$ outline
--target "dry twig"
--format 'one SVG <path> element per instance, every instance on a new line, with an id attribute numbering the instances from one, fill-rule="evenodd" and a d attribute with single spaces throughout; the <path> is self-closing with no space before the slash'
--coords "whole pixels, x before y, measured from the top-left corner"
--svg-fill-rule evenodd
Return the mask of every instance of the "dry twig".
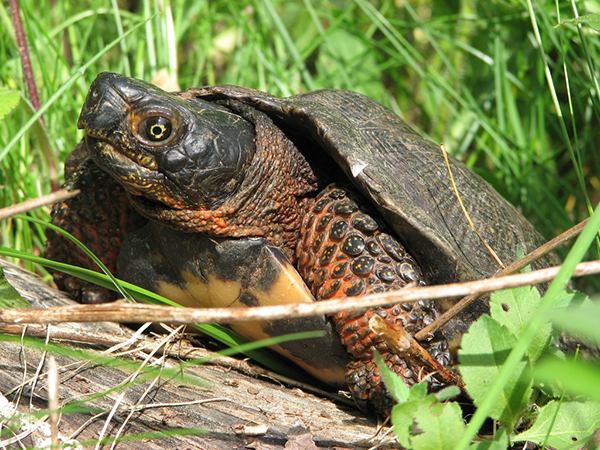
<path id="1" fill-rule="evenodd" d="M 529 265 L 546 254 L 550 252 L 579 234 L 590 219 L 586 219 L 528 254 L 519 260 L 512 263 L 497 272 L 493 277 L 500 277 L 515 273 Z M 438 319 L 428 326 L 416 333 L 415 338 L 418 340 L 428 339 L 432 337 L 436 331 L 440 329 L 457 314 L 480 297 L 484 293 L 477 293 L 466 296 L 445 312 Z"/>
<path id="2" fill-rule="evenodd" d="M 552 267 L 531 272 L 468 282 L 443 285 L 408 288 L 391 292 L 310 303 L 244 308 L 186 308 L 117 302 L 98 305 L 77 305 L 39 310 L 28 308 L 8 308 L 0 309 L 0 323 L 14 324 L 35 323 L 84 322 L 97 322 L 106 321 L 126 323 L 162 322 L 183 324 L 249 322 L 311 316 L 350 310 L 359 310 L 403 302 L 413 302 L 426 299 L 446 298 L 491 292 L 498 290 L 547 282 L 553 279 L 561 267 Z M 579 263 L 575 270 L 574 277 L 600 273 L 600 260 Z"/>
<path id="3" fill-rule="evenodd" d="M 402 357 L 406 356 L 414 360 L 420 361 L 422 365 L 432 371 L 434 376 L 445 384 L 456 385 L 464 391 L 464 383 L 460 376 L 455 373 L 450 369 L 443 366 L 435 359 L 409 334 L 400 325 L 387 322 L 378 315 L 373 315 L 369 322 L 369 325 L 372 331 L 383 339 L 392 351 L 393 353 Z"/>
<path id="4" fill-rule="evenodd" d="M 51 193 L 34 199 L 30 199 L 23 202 L 0 209 L 0 221 L 18 214 L 22 214 L 34 209 L 67 199 L 76 195 L 81 191 L 75 190 L 60 189 L 60 190 Z"/>

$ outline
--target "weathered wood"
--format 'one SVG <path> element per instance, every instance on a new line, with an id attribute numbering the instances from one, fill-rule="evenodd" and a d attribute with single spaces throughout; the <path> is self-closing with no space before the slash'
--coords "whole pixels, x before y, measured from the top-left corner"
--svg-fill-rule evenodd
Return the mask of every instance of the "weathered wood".
<path id="1" fill-rule="evenodd" d="M 354 409 L 297 389 L 281 385 L 263 377 L 254 378 L 231 368 L 215 364 L 187 367 L 182 373 L 205 381 L 204 385 L 195 384 L 179 376 L 151 378 L 122 389 L 105 392 L 124 382 L 132 373 L 132 368 L 98 364 L 93 361 L 56 354 L 60 377 L 59 397 L 62 406 L 86 399 L 84 405 L 103 413 L 93 419 L 90 413 L 63 411 L 58 427 L 61 436 L 74 436 L 79 442 L 93 442 L 100 436 L 110 411 L 115 408 L 103 437 L 131 436 L 142 433 L 159 433 L 174 430 L 203 428 L 206 434 L 126 441 L 122 440 L 116 445 L 117 449 L 135 449 L 184 448 L 219 449 L 228 448 L 283 449 L 289 440 L 288 448 L 307 448 L 312 439 L 318 449 L 347 448 L 367 448 L 379 443 L 379 448 L 399 448 L 391 434 L 383 437 L 374 418 L 368 418 Z M 46 364 L 38 377 L 34 375 L 46 355 L 42 350 L 16 341 L 0 344 L 0 393 L 17 405 L 19 413 L 47 409 Z M 132 336 L 132 330 L 113 323 L 64 323 L 50 326 L 50 335 L 61 337 L 61 348 L 84 349 L 96 358 L 103 357 L 102 349 L 117 342 L 124 342 Z M 3 262 L 8 279 L 34 307 L 47 307 L 72 303 L 64 295 L 52 289 L 30 274 Z M 42 435 L 39 430 L 21 440 L 24 445 L 31 445 Z M 175 366 L 179 361 L 171 356 L 164 359 L 164 366 Z M 33 334 L 40 334 L 42 327 L 28 327 Z M 94 393 L 107 393 L 93 400 Z M 136 404 L 136 409 L 127 421 L 127 416 Z M 185 402 L 207 401 L 203 403 L 185 404 Z M 119 428 L 125 423 L 123 431 L 119 434 Z M 3 434 L 1 440 L 11 437 Z M 101 448 L 111 448 L 109 443 Z M 144 354 L 137 351 L 137 358 Z"/>

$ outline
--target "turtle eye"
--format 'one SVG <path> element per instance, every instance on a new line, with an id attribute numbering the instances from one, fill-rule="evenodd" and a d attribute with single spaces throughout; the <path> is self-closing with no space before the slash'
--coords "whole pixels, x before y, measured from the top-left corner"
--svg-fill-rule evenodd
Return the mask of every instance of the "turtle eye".
<path id="1" fill-rule="evenodd" d="M 154 116 L 140 122 L 139 129 L 141 136 L 151 142 L 162 142 L 168 139 L 171 135 L 173 126 L 170 119 L 162 116 Z"/>

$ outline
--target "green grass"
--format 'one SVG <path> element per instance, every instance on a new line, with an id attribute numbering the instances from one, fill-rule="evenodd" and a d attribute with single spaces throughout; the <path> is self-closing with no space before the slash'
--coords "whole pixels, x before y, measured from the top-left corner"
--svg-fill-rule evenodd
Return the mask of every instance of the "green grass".
<path id="1" fill-rule="evenodd" d="M 165 2 L 162 11 L 156 2 L 142 1 L 129 11 L 109 2 L 91 1 L 85 4 L 59 1 L 41 8 L 30 1 L 22 1 L 22 16 L 42 106 L 85 64 L 88 68 L 43 114 L 45 128 L 36 121 L 6 153 L 6 146 L 33 116 L 8 9 L 0 5 L 0 18 L 6 32 L 0 35 L 0 85 L 21 92 L 21 104 L 0 122 L 0 202 L 4 206 L 49 192 L 51 181 L 61 180 L 60 165 L 81 136 L 75 124 L 89 84 L 98 72 L 106 70 L 151 80 L 161 68 L 171 72 L 182 88 L 213 83 L 243 84 L 282 96 L 320 87 L 358 90 L 388 105 L 421 132 L 446 145 L 449 151 L 470 165 L 524 213 L 546 237 L 551 237 L 585 217 L 598 200 L 600 156 L 596 146 L 600 139 L 600 96 L 597 86 L 597 65 L 600 41 L 592 27 L 570 23 L 556 27 L 557 22 L 575 17 L 570 3 L 502 1 L 476 2 L 406 2 L 401 9 L 391 1 L 318 2 L 262 1 Z M 2 224 L 2 243 L 26 251 L 37 251 L 44 245 L 42 228 L 9 220 Z M 139 28 L 95 61 L 91 62 L 110 42 L 140 24 Z M 599 6 L 592 2 L 578 3 L 581 16 Z M 47 211 L 35 211 L 34 216 L 47 219 Z"/>
<path id="2" fill-rule="evenodd" d="M 38 121 L 28 125 L 33 114 L 7 5 L 0 3 L 0 87 L 20 92 L 21 104 L 0 121 L 0 205 L 5 206 L 50 192 L 52 183 L 61 182 L 62 164 L 82 135 L 75 125 L 89 85 L 100 71 L 113 71 L 151 81 L 162 68 L 176 78 L 182 88 L 217 83 L 245 85 L 282 96 L 318 88 L 343 88 L 361 92 L 392 108 L 416 129 L 437 142 L 444 142 L 448 150 L 484 177 L 550 239 L 589 215 L 600 199 L 600 94 L 599 83 L 600 38 L 590 24 L 560 23 L 588 13 L 600 13 L 600 5 L 596 0 L 578 1 L 489 0 L 329 1 L 222 0 L 207 1 L 73 2 L 57 0 L 52 4 L 21 0 L 21 10 L 40 99 L 45 109 L 43 127 Z M 6 220 L 0 225 L 2 245 L 37 255 L 43 250 L 44 230 L 39 224 L 18 220 Z M 34 217 L 48 220 L 47 208 L 29 213 Z M 134 31 L 106 52 L 107 45 L 137 27 Z M 587 256 L 598 258 L 598 247 L 592 247 Z M 584 286 L 599 289 L 590 277 Z"/>

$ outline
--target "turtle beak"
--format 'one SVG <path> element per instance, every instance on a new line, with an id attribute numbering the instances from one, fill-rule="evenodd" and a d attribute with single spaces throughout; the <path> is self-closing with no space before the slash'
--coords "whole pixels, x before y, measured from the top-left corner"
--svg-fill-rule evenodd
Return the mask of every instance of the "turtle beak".
<path id="1" fill-rule="evenodd" d="M 78 128 L 86 130 L 86 134 L 92 135 L 101 130 L 105 132 L 114 128 L 116 123 L 121 120 L 123 114 L 126 110 L 127 104 L 114 87 L 112 81 L 118 79 L 119 75 L 110 73 L 101 73 L 91 85 L 78 121 Z"/>
<path id="2" fill-rule="evenodd" d="M 78 121 L 78 129 L 85 129 L 87 133 L 92 135 L 101 130 L 105 133 L 109 130 L 116 128 L 122 121 L 127 113 L 140 101 L 151 92 L 165 94 L 159 88 L 143 81 L 125 77 L 115 73 L 105 72 L 99 74 L 91 85 Z"/>

